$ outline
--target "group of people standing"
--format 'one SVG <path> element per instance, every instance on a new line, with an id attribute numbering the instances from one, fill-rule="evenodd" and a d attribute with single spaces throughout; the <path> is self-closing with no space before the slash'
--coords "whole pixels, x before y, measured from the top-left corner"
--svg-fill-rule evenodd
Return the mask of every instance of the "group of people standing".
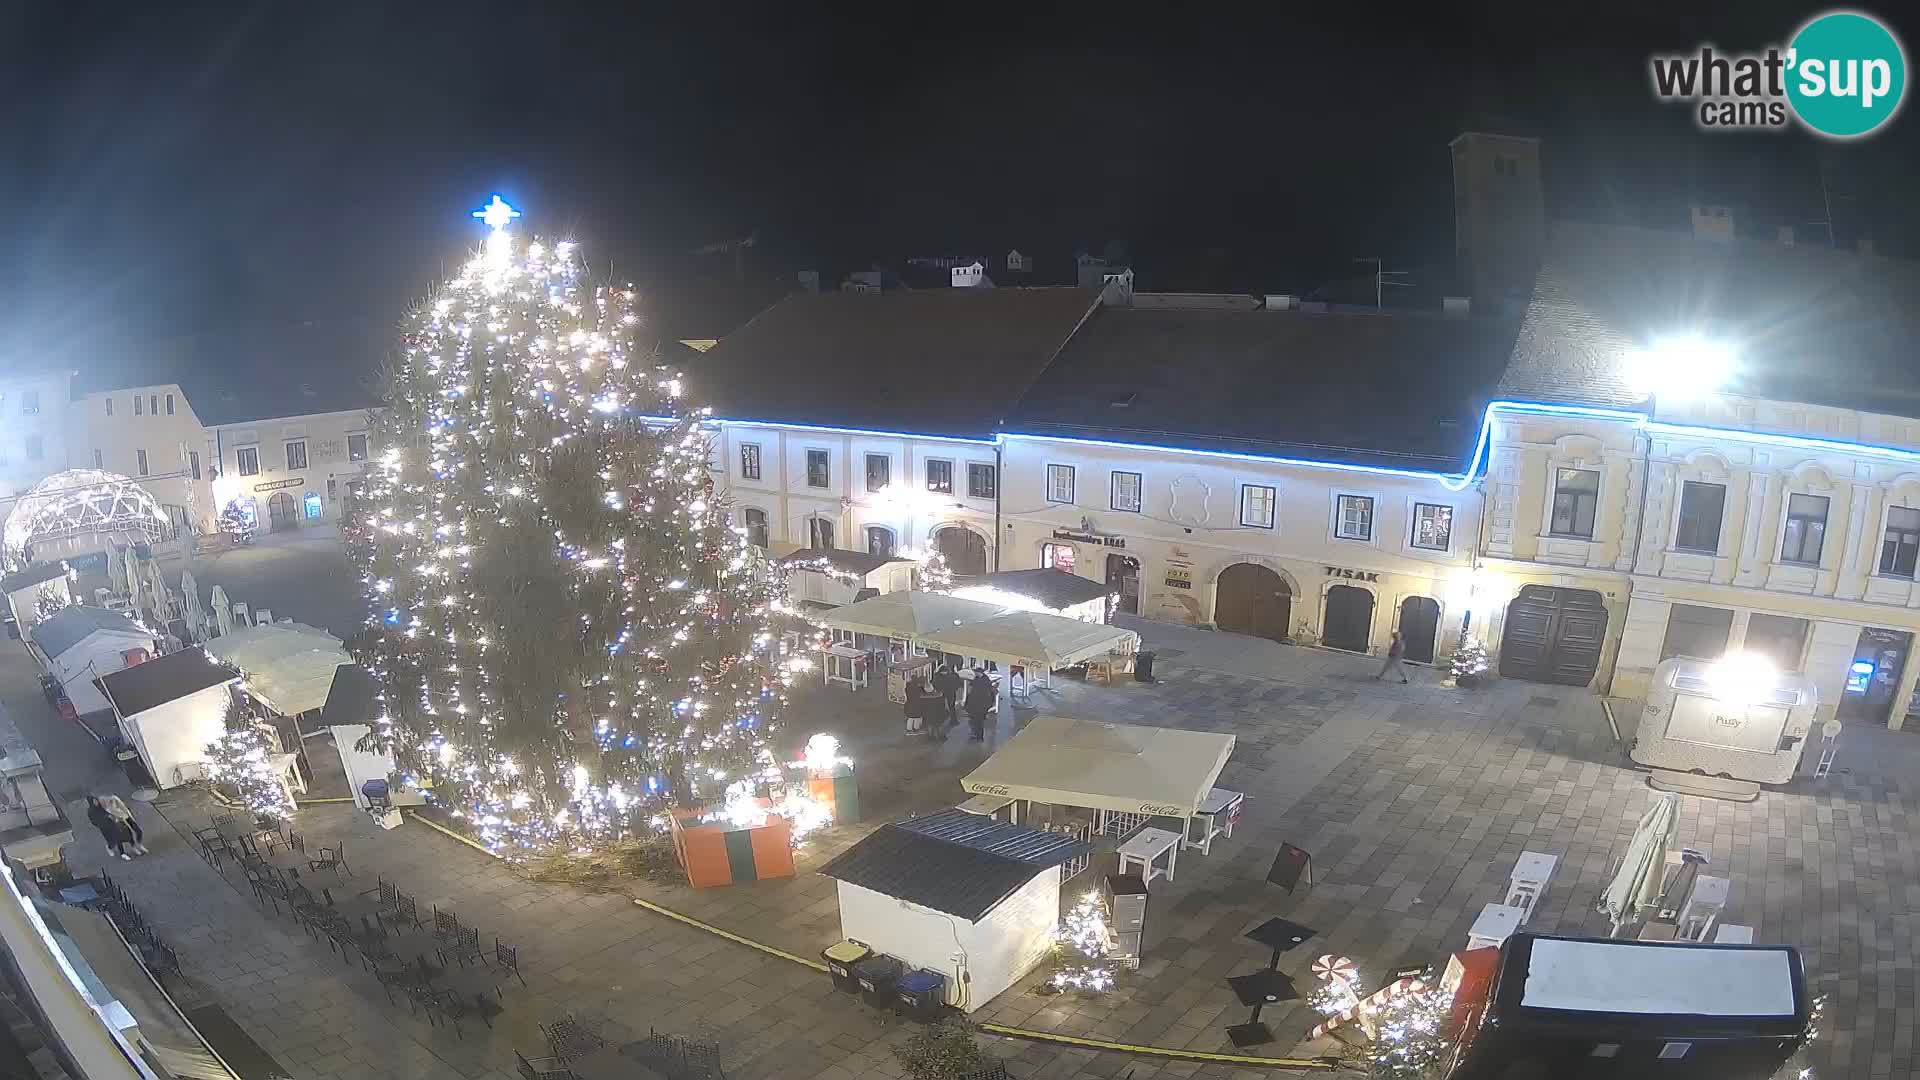
<path id="1" fill-rule="evenodd" d="M 144 844 L 143 831 L 126 803 L 116 795 L 109 794 L 104 796 L 88 795 L 88 819 L 101 834 L 111 853 L 125 860 L 131 860 L 134 855 L 146 855 L 148 851 Z"/>
<path id="2" fill-rule="evenodd" d="M 970 741 L 984 741 L 986 719 L 997 701 L 998 691 L 991 677 L 984 668 L 975 667 L 971 678 L 963 678 L 954 662 L 948 661 L 927 674 L 917 674 L 907 681 L 905 706 L 906 730 L 911 734 L 924 730 L 926 721 L 934 721 L 936 726 L 931 736 L 945 739 L 958 721 L 958 712 L 965 711 L 970 729 Z"/>

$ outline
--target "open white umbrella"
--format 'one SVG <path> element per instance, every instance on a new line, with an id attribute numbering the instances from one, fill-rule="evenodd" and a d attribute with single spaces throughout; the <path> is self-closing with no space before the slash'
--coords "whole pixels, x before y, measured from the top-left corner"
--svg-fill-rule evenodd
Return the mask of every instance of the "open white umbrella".
<path id="1" fill-rule="evenodd" d="M 1616 935 L 1659 899 L 1664 883 L 1666 856 L 1677 840 L 1679 797 L 1677 793 L 1665 793 L 1644 814 L 1631 839 L 1619 868 L 1601 897 L 1599 909 L 1608 915 L 1612 923 L 1611 933 Z"/>
<path id="2" fill-rule="evenodd" d="M 220 635 L 224 637 L 232 632 L 232 621 L 231 606 L 223 586 L 215 585 L 211 590 L 210 605 L 214 623 Z"/>

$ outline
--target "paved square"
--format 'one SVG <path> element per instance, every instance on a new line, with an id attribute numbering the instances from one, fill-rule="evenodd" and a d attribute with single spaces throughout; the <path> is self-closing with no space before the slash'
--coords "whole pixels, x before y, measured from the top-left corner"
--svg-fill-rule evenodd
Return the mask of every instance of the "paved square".
<path id="1" fill-rule="evenodd" d="M 1501 682 L 1484 691 L 1443 690 L 1426 671 L 1409 686 L 1371 681 L 1377 661 L 1156 624 L 1141 624 L 1163 681 L 1155 686 L 1065 684 L 1038 705 L 1070 716 L 1233 732 L 1239 745 L 1220 783 L 1249 795 L 1233 838 L 1184 854 L 1175 882 L 1155 881 L 1148 919 L 1147 960 L 1113 994 L 1042 997 L 1029 992 L 1035 978 L 982 1008 L 976 1019 L 1076 1036 L 1206 1050 L 1230 1050 L 1223 1027 L 1246 1018 L 1225 979 L 1263 965 L 1267 952 L 1240 935 L 1276 914 L 1317 929 L 1319 937 L 1281 957 L 1281 969 L 1308 987 L 1308 964 L 1323 951 L 1355 957 L 1364 974 L 1408 961 L 1438 962 L 1463 943 L 1480 906 L 1503 898 L 1508 874 L 1523 849 L 1558 854 L 1558 868 L 1529 925 L 1545 932 L 1605 934 L 1594 906 L 1625 840 L 1653 795 L 1616 747 L 1597 699 L 1586 691 Z M 899 1076 L 888 1048 L 904 1031 L 833 993 L 823 976 L 634 907 L 624 896 L 528 883 L 482 856 L 416 824 L 387 833 L 344 806 L 311 806 L 298 817 L 310 844 L 345 839 L 357 889 L 387 876 L 422 903 L 455 908 L 464 921 L 519 946 L 530 987 L 512 990 L 494 1031 L 467 1024 L 463 1039 L 387 1005 L 370 976 L 266 913 L 189 853 L 176 834 L 153 842 L 155 855 L 116 868 L 193 976 L 300 1076 L 493 1076 L 511 1073 L 512 1051 L 545 1052 L 535 1022 L 576 1012 L 616 1039 L 652 1029 L 717 1038 L 736 1078 Z M 1850 730 L 1833 777 L 1736 805 L 1685 797 L 1680 842 L 1710 850 L 1714 872 L 1732 880 L 1725 920 L 1756 927 L 1756 940 L 1800 946 L 1814 991 L 1830 994 L 1827 1030 L 1812 1057 L 1829 1077 L 1913 1075 L 1914 970 L 1912 912 L 1920 910 L 1920 879 L 1907 831 L 1919 738 Z M 879 821 L 950 805 L 961 797 L 956 781 L 1011 732 L 1004 724 L 985 747 L 956 737 L 944 744 L 906 735 L 879 686 L 859 694 L 806 686 L 795 694 L 795 741 L 816 729 L 840 733 L 858 763 L 866 825 L 834 829 L 808 843 L 792 879 L 701 891 L 634 883 L 631 892 L 737 933 L 808 957 L 839 936 L 833 883 L 811 871 Z M 1261 1073 L 1051 1045 L 990 1039 L 1018 1077 L 1259 1076 Z M 51 720 L 14 652 L 0 669 L 4 701 L 38 742 Z M 1282 841 L 1313 852 L 1316 883 L 1292 896 L 1263 882 Z M 62 732 L 40 743 L 61 784 L 101 783 L 98 764 L 55 760 L 78 750 Z M 1268 1008 L 1278 1042 L 1261 1050 L 1284 1054 L 1316 1018 L 1301 1003 Z M 157 808 L 181 829 L 204 823 L 208 810 L 187 797 Z M 90 870 L 101 849 L 87 829 L 73 863 Z"/>

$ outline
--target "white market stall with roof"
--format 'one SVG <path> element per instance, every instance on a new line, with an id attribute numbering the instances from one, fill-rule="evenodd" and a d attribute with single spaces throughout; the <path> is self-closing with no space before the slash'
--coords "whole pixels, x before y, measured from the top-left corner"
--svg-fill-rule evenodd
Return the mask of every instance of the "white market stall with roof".
<path id="1" fill-rule="evenodd" d="M 960 782 L 966 792 L 1024 802 L 1092 809 L 1098 822 L 1120 814 L 1138 823 L 1149 817 L 1192 818 L 1202 810 L 1236 744 L 1231 734 L 1095 722 L 1048 714 L 1037 717 Z"/>
<path id="2" fill-rule="evenodd" d="M 157 652 L 155 632 L 125 614 L 99 607 L 75 605 L 64 608 L 32 628 L 29 639 L 45 658 L 49 671 L 60 681 L 76 713 L 81 715 L 108 710 L 109 704 L 94 683 L 97 678 L 145 660 Z"/>
<path id="3" fill-rule="evenodd" d="M 944 594 L 919 591 L 903 591 L 886 593 L 823 613 L 816 618 L 829 628 L 905 641 L 916 644 L 927 635 L 951 629 L 959 625 L 991 619 L 1006 609 L 994 605 Z"/>
<path id="4" fill-rule="evenodd" d="M 1041 612 L 1089 623 L 1107 622 L 1111 600 L 1117 595 L 1110 586 L 1057 568 L 1047 568 L 1000 571 L 969 579 L 966 584 L 953 590 L 954 596 L 996 605 L 1004 610 Z"/>
<path id="5" fill-rule="evenodd" d="M 15 632 L 30 638 L 41 598 L 45 597 L 63 606 L 72 602 L 71 580 L 74 574 L 66 561 L 55 560 L 40 563 L 0 577 L 0 593 L 14 622 Z"/>
<path id="6" fill-rule="evenodd" d="M 1060 909 L 1061 865 L 1087 853 L 1090 845 L 1073 837 L 1010 824 L 955 809 L 884 825 L 820 868 L 820 873 L 836 881 L 843 937 L 905 962 L 909 967 L 941 973 L 946 982 L 946 1003 L 970 1014 L 1015 984 L 1051 953 Z"/>
<path id="7" fill-rule="evenodd" d="M 1046 685 L 1053 670 L 1099 659 L 1130 657 L 1139 650 L 1139 634 L 1123 628 L 1033 611 L 1010 611 L 986 619 L 924 634 L 920 639 L 921 645 L 968 658 L 975 663 L 989 661 L 1026 670 L 1028 679 Z M 1012 678 L 1001 680 L 1001 696 L 1011 695 L 1014 704 L 1024 704 Z"/>
<path id="8" fill-rule="evenodd" d="M 107 675 L 96 682 L 112 705 L 122 736 L 140 755 L 159 788 L 171 788 L 202 776 L 207 746 L 226 732 L 225 719 L 233 703 L 231 687 L 240 681 L 242 672 L 209 656 L 202 648 L 187 648 Z"/>
<path id="9" fill-rule="evenodd" d="M 883 595 L 911 589 L 916 563 L 905 558 L 836 549 L 826 550 L 801 549 L 772 560 L 787 574 L 787 592 L 790 600 L 819 607 L 841 607 L 853 604 L 874 594 Z"/>
<path id="10" fill-rule="evenodd" d="M 290 717 L 324 707 L 338 666 L 353 662 L 337 637 L 316 627 L 290 622 L 240 627 L 206 644 L 208 653 L 245 673 L 244 687 L 249 694 L 274 711 Z"/>

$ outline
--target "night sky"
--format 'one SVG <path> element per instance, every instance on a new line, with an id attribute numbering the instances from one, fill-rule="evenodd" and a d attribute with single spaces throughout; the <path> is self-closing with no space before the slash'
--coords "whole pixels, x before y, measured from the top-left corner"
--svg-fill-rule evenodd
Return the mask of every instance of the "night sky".
<path id="1" fill-rule="evenodd" d="M 817 264 L 830 278 L 881 256 L 1125 249 L 1147 287 L 1306 292 L 1373 254 L 1405 266 L 1444 260 L 1452 245 L 1447 140 L 1474 118 L 1544 137 L 1550 207 L 1560 216 L 1677 225 L 1689 199 L 1728 202 L 1759 219 L 1808 222 L 1821 218 L 1820 175 L 1828 176 L 1842 234 L 1872 231 L 1882 252 L 1920 253 L 1920 206 L 1902 190 L 1920 159 L 1920 121 L 1909 110 L 1878 138 L 1842 146 L 1791 134 L 1699 135 L 1685 110 L 1653 102 L 1644 65 L 1651 49 L 1749 48 L 1783 40 L 1818 6 L 1753 4 L 1715 15 L 1663 12 L 1693 4 L 1590 5 L 1593 14 L 1547 20 L 1534 6 L 1473 5 L 1413 18 L 1379 5 L 1287 5 L 1270 17 L 1215 11 L 1137 19 L 1073 4 L 1073 15 L 1033 15 L 1042 5 L 623 5 L 658 10 L 596 14 L 584 5 L 19 5 L 0 27 L 0 186 L 7 204 L 0 365 L 55 360 L 116 371 L 183 355 L 205 372 L 248 361 L 181 341 L 308 322 L 342 329 L 343 365 L 372 367 L 359 327 L 387 327 L 478 239 L 466 212 L 497 190 L 525 210 L 532 229 L 580 238 L 593 262 L 675 298 L 714 269 L 691 249 L 756 233 L 755 274 Z M 704 308 L 655 313 L 675 337 L 701 332 Z"/>

